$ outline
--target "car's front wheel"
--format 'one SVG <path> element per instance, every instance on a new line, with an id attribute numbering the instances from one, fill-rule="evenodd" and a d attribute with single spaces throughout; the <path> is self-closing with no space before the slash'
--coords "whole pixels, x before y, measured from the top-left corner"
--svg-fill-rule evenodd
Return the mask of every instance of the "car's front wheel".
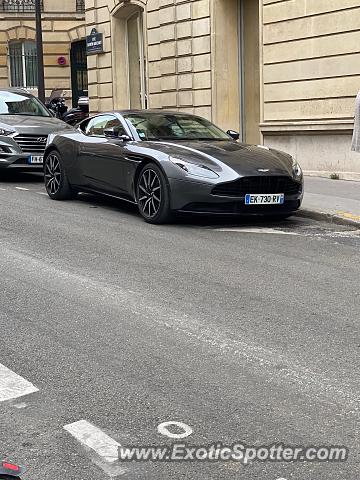
<path id="1" fill-rule="evenodd" d="M 59 152 L 55 151 L 51 151 L 46 157 L 44 161 L 44 177 L 46 190 L 50 198 L 56 200 L 62 200 L 74 198 L 76 193 L 70 186 L 66 173 L 63 161 Z"/>
<path id="2" fill-rule="evenodd" d="M 160 168 L 155 164 L 151 163 L 144 166 L 139 175 L 136 187 L 136 195 L 139 211 L 142 216 L 147 222 L 155 224 L 160 224 L 168 222 L 171 218 L 170 201 L 169 191 L 165 176 Z"/>

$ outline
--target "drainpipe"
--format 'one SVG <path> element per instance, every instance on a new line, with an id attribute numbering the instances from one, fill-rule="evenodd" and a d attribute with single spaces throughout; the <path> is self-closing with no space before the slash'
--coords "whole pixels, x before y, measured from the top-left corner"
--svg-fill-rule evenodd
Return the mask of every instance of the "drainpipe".
<path id="1" fill-rule="evenodd" d="M 37 57 L 38 79 L 38 97 L 44 104 L 45 100 L 45 89 L 44 74 L 43 51 L 42 26 L 41 11 L 41 0 L 35 0 L 35 7 L 36 29 L 36 39 Z"/>

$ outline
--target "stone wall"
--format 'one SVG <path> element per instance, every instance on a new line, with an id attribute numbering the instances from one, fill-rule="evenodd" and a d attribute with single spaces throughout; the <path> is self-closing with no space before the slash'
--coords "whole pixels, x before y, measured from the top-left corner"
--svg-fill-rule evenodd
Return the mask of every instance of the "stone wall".
<path id="1" fill-rule="evenodd" d="M 147 20 L 149 92 L 150 107 L 175 108 L 204 116 L 211 119 L 212 114 L 211 109 L 212 104 L 210 14 L 210 7 L 209 0 L 184 1 L 164 0 L 149 0 L 147 7 Z"/>
<path id="2" fill-rule="evenodd" d="M 262 54 L 263 61 L 262 130 L 267 144 L 284 147 L 296 156 L 307 171 L 322 171 L 325 175 L 330 171 L 356 176 L 360 174 L 360 161 L 350 152 L 351 134 L 353 126 L 354 100 L 360 86 L 360 0 L 262 0 L 262 39 L 263 43 Z"/>
<path id="3" fill-rule="evenodd" d="M 84 14 L 76 13 L 76 0 L 63 0 L 59 3 L 52 0 L 44 0 L 44 9 L 42 25 L 43 31 L 43 40 L 46 95 L 49 95 L 52 89 L 61 88 L 68 92 L 68 97 L 71 96 L 70 48 L 73 41 L 85 38 L 85 23 Z M 34 13 L 0 12 L 0 86 L 9 86 L 8 49 L 8 43 L 13 40 L 35 40 L 35 26 Z M 65 66 L 58 66 L 57 58 L 63 55 L 67 61 Z"/>
<path id="4" fill-rule="evenodd" d="M 89 86 L 91 111 L 129 108 L 129 81 L 127 76 L 126 39 L 125 19 L 137 9 L 141 9 L 143 13 L 144 35 L 144 53 L 146 61 L 146 80 L 148 107 L 170 109 L 198 114 L 212 120 L 224 128 L 240 129 L 240 106 L 241 102 L 239 68 L 239 28 L 240 0 L 133 0 L 129 1 L 111 0 L 86 0 L 86 21 L 88 34 L 94 26 L 104 34 L 104 53 L 88 57 Z M 259 76 L 259 33 L 258 4 L 252 0 L 243 0 L 246 5 L 245 37 L 248 46 L 246 56 L 246 104 L 248 123 L 243 129 L 253 141 L 259 142 L 260 81 Z"/>
<path id="5" fill-rule="evenodd" d="M 147 61 L 147 83 L 148 105 L 152 108 L 172 108 L 193 112 L 211 118 L 211 74 L 210 0 L 176 0 L 149 0 L 146 4 L 135 2 L 143 7 L 144 14 L 145 53 Z M 114 61 L 115 49 L 125 48 L 125 43 L 120 34 L 117 38 L 111 38 L 113 17 L 121 14 L 116 11 L 123 6 L 123 2 L 96 0 L 88 0 L 86 6 L 86 20 L 88 31 L 94 26 L 105 35 L 105 49 L 103 54 L 89 57 L 88 65 L 89 71 L 89 88 L 92 110 L 98 111 L 116 107 L 116 101 L 113 92 L 119 82 L 113 65 Z M 126 85 L 119 85 L 123 90 L 125 95 Z M 121 105 L 123 109 L 127 105 Z"/>

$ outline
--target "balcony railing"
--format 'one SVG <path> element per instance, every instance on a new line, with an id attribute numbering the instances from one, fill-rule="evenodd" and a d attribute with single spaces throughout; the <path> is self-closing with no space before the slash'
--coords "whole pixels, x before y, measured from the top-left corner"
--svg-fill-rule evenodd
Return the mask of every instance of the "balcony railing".
<path id="1" fill-rule="evenodd" d="M 0 11 L 3 12 L 23 13 L 30 12 L 35 12 L 35 0 L 0 0 Z M 76 0 L 76 12 L 81 13 L 85 13 L 85 0 Z M 40 1 L 42 11 L 43 9 L 43 0 Z"/>
<path id="2" fill-rule="evenodd" d="M 7 12 L 23 13 L 24 12 L 34 12 L 35 10 L 35 0 L 0 0 L 0 11 Z M 42 2 L 41 0 L 41 8 L 43 8 Z"/>
<path id="3" fill-rule="evenodd" d="M 85 13 L 85 0 L 76 0 L 76 11 L 79 13 Z"/>

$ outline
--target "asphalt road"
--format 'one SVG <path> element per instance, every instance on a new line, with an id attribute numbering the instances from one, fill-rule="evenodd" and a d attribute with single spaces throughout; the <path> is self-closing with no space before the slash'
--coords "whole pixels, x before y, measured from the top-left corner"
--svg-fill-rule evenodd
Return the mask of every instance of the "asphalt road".
<path id="1" fill-rule="evenodd" d="M 11 175 L 0 179 L 0 323 L 1 329 L 0 386 L 13 377 L 8 394 L 26 382 L 34 387 L 33 393 L 0 402 L 0 457 L 28 466 L 24 480 L 103 480 L 110 477 L 147 480 L 202 480 L 225 479 L 268 480 L 359 480 L 359 463 L 360 233 L 354 229 L 297 218 L 277 224 L 272 223 L 181 218 L 174 225 L 152 226 L 144 223 L 133 208 L 116 201 L 81 194 L 75 201 L 53 202 L 44 193 L 41 178 L 33 175 Z M 174 441 L 156 430 L 161 422 L 176 421 L 190 426 L 192 433 L 181 441 L 189 445 L 221 444 L 330 446 L 345 445 L 351 453 L 347 462 L 252 462 L 248 465 L 227 461 L 129 462 L 108 462 L 100 450 L 89 446 L 89 435 L 84 434 L 82 442 L 63 427 L 81 421 L 89 422 L 98 433 L 122 445 L 169 445 Z M 172 426 L 169 433 L 179 434 L 185 430 Z"/>

